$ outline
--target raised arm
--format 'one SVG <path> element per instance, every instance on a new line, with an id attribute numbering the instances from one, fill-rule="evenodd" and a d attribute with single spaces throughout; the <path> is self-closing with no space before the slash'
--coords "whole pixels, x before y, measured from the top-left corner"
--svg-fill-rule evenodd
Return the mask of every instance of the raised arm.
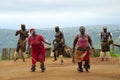
<path id="1" fill-rule="evenodd" d="M 19 32 L 27 38 L 29 35 L 29 33 L 28 35 L 29 31 L 21 31 Z"/>
<path id="2" fill-rule="evenodd" d="M 16 37 L 19 33 L 20 35 L 20 30 L 17 30 L 15 34 Z"/>

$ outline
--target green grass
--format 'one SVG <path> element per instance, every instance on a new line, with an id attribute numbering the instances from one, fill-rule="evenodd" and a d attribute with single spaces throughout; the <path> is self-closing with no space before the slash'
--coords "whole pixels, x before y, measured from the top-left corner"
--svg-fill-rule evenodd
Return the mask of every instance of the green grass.
<path id="1" fill-rule="evenodd" d="M 114 52 L 110 52 L 112 57 L 119 58 L 120 58 L 120 54 Z"/>
<path id="2" fill-rule="evenodd" d="M 2 58 L 1 56 L 2 56 L 0 52 L 0 60 L 1 62 Z"/>
<path id="3" fill-rule="evenodd" d="M 117 53 L 110 51 L 111 56 L 116 58 L 120 58 L 120 54 L 118 53 Z M 95 58 L 93 57 L 99 57 L 99 54 L 101 53 L 94 53 L 96 54 L 92 53 L 91 52 L 91 57 Z"/>

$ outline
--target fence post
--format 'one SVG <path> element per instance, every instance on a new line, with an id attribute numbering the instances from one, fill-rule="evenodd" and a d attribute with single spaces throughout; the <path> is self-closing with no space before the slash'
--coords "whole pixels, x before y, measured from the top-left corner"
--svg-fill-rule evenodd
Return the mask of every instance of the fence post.
<path id="1" fill-rule="evenodd" d="M 2 51 L 2 60 L 4 60 L 9 59 L 9 55 L 10 56 L 8 52 L 8 48 L 3 48 Z"/>

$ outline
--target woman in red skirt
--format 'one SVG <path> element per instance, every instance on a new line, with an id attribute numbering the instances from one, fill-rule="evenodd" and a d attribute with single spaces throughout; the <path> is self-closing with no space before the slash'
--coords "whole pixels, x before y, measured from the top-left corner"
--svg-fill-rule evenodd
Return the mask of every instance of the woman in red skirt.
<path id="1" fill-rule="evenodd" d="M 90 53 L 89 48 L 90 50 L 89 43 L 92 49 L 94 49 L 92 43 L 92 41 L 89 35 L 85 33 L 85 27 L 81 26 L 79 30 L 81 32 L 75 37 L 73 45 L 73 54 L 74 52 L 73 57 L 73 62 L 77 62 L 78 64 L 78 69 L 77 70 L 81 72 L 83 72 L 82 64 L 84 60 L 84 67 L 87 72 L 88 72 L 88 70 L 90 67 L 89 61 L 90 57 Z M 77 48 L 76 48 L 76 44 L 77 44 Z M 75 51 L 75 47 L 76 49 Z"/>
<path id="2" fill-rule="evenodd" d="M 32 63 L 31 72 L 34 72 L 36 69 L 36 63 L 37 61 L 41 63 L 40 66 L 42 72 L 46 71 L 45 70 L 45 64 L 44 66 L 45 58 L 45 50 L 44 43 L 51 45 L 51 43 L 49 43 L 46 41 L 45 40 L 43 36 L 39 34 L 37 34 L 35 33 L 35 29 L 34 28 L 30 29 L 31 36 L 28 38 L 28 49 L 29 49 L 31 45 L 31 51 Z"/>

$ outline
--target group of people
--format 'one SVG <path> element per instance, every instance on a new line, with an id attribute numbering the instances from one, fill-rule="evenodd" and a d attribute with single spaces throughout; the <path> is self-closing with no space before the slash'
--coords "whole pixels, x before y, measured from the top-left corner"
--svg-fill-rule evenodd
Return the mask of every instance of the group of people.
<path id="1" fill-rule="evenodd" d="M 45 59 L 45 48 L 44 43 L 50 45 L 52 44 L 48 42 L 47 42 L 43 36 L 39 34 L 37 34 L 34 28 L 31 28 L 30 31 L 29 31 L 26 30 L 25 25 L 26 24 L 21 24 L 21 29 L 16 31 L 15 36 L 20 35 L 17 45 L 16 52 L 15 50 L 14 56 L 14 60 L 15 62 L 18 58 L 18 54 L 20 49 L 23 53 L 23 57 L 22 55 L 23 61 L 25 61 L 26 53 L 26 41 L 27 43 L 28 41 L 28 46 L 27 50 L 29 50 L 30 48 L 32 63 L 31 72 L 34 72 L 36 69 L 36 63 L 37 61 L 41 63 L 40 66 L 41 71 L 44 72 L 46 68 L 45 67 L 45 63 L 44 65 Z M 82 26 L 79 28 L 79 32 L 76 36 L 73 42 L 72 55 L 72 62 L 75 63 L 75 62 L 78 63 L 78 68 L 76 69 L 80 72 L 83 72 L 83 67 L 85 68 L 86 72 L 88 72 L 90 68 L 90 53 L 91 55 L 90 48 L 93 49 L 94 49 L 92 40 L 90 36 L 85 32 L 85 28 L 86 27 Z M 60 59 L 62 65 L 63 63 L 63 53 L 65 45 L 65 41 L 63 32 L 61 32 L 59 26 L 56 26 L 55 28 L 55 32 L 56 32 L 54 37 L 53 44 L 54 60 L 52 61 L 56 61 L 58 56 Z M 100 35 L 101 41 L 101 48 L 100 57 L 103 62 L 105 57 L 107 61 L 109 57 L 110 59 L 110 44 L 111 44 L 109 40 L 113 41 L 112 40 L 112 36 L 110 32 L 107 32 L 107 27 L 103 27 L 103 33 L 102 31 Z M 29 32 L 30 32 L 30 34 L 29 36 Z M 84 61 L 84 66 L 83 64 Z M 27 38 L 27 41 L 26 40 Z"/>
<path id="2" fill-rule="evenodd" d="M 19 50 L 21 50 L 23 54 L 22 55 L 23 60 L 25 63 L 26 51 L 26 42 L 28 42 L 28 46 L 27 50 L 31 50 L 30 53 L 31 51 L 32 64 L 31 71 L 34 72 L 36 68 L 36 62 L 39 61 L 41 63 L 40 66 L 41 71 L 44 72 L 45 71 L 45 67 L 44 63 L 45 59 L 45 50 L 44 43 L 49 44 L 47 45 L 51 45 L 51 43 L 47 42 L 42 35 L 38 34 L 37 35 L 34 28 L 31 28 L 30 30 L 30 37 L 29 35 L 28 31 L 29 33 L 29 31 L 26 30 L 25 25 L 26 24 L 21 24 L 21 29 L 16 31 L 15 35 L 18 36 L 16 35 L 20 35 L 17 45 L 16 52 L 15 50 L 14 56 L 14 60 L 16 63 L 17 58 L 18 60 Z"/>

